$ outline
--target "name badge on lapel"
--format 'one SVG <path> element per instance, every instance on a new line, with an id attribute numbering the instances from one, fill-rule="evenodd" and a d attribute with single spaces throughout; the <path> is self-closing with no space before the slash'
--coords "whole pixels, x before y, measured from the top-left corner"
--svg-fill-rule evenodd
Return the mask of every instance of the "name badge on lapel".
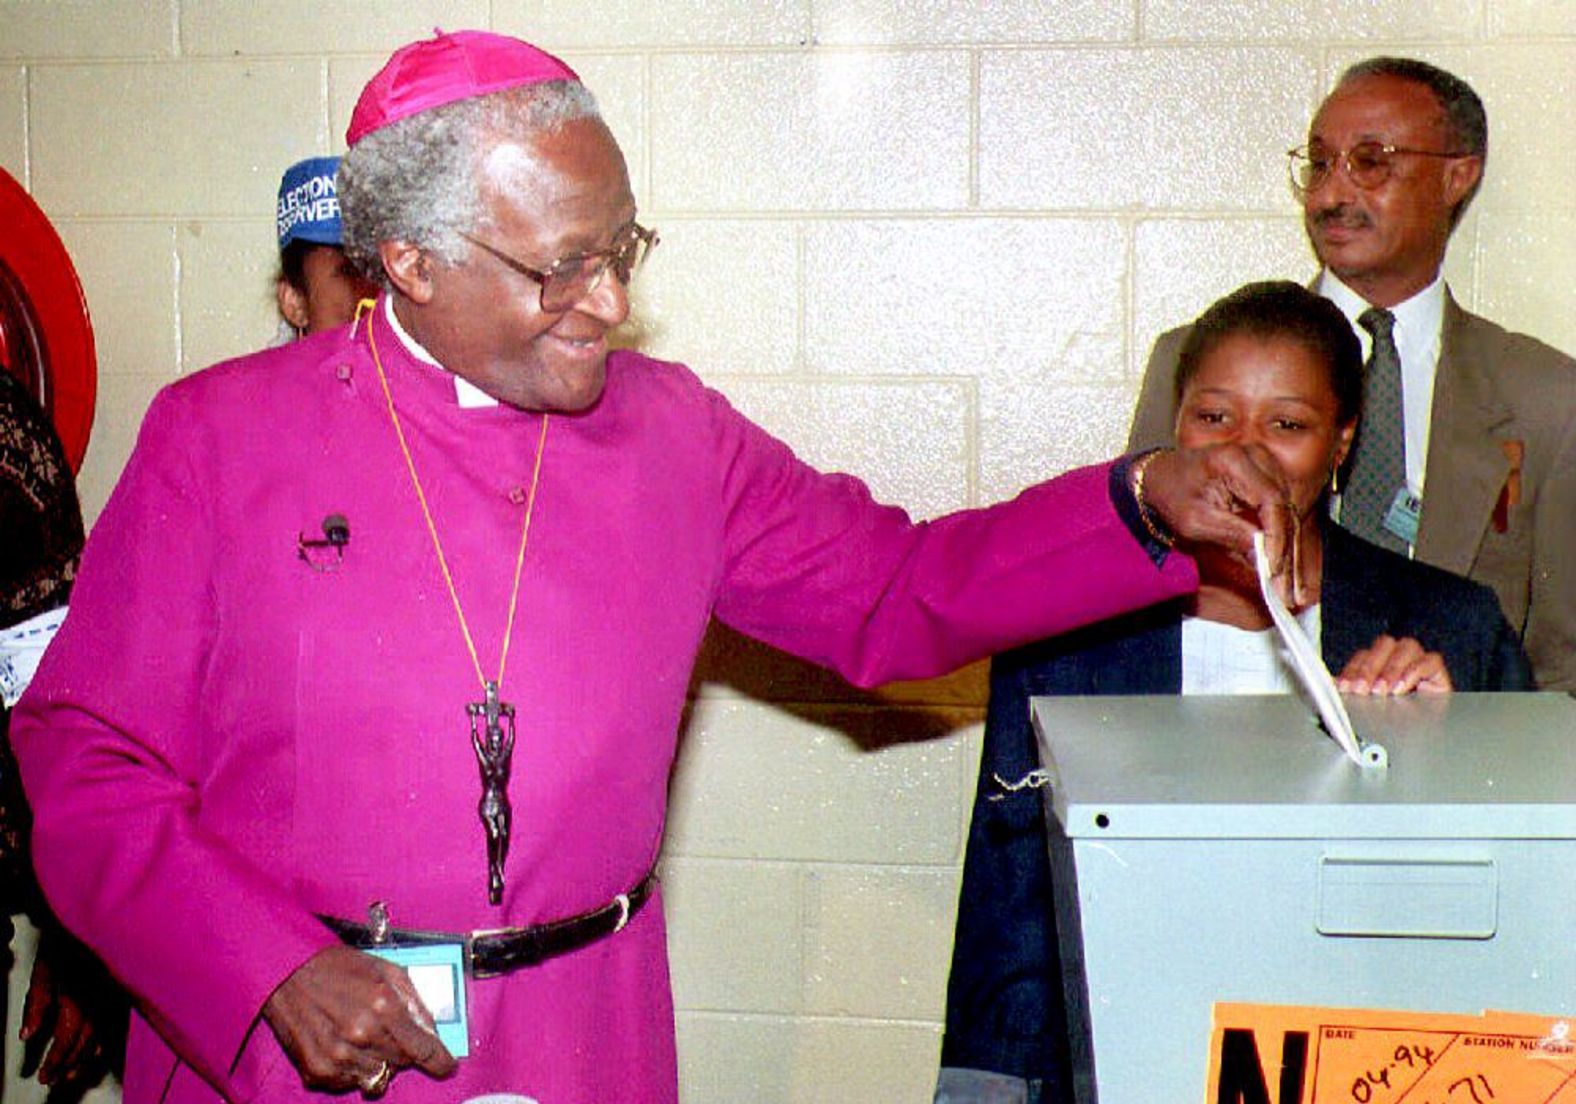
<path id="1" fill-rule="evenodd" d="M 1383 524 L 1384 528 L 1410 546 L 1416 545 L 1422 502 L 1421 498 L 1404 486 L 1398 489 L 1386 513 Z"/>

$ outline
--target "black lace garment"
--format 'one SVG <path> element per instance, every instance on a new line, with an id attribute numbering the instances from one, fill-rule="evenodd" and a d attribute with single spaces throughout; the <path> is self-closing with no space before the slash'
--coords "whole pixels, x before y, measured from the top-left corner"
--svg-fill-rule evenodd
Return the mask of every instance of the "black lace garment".
<path id="1" fill-rule="evenodd" d="M 47 416 L 23 385 L 0 369 L 0 629 L 11 626 L 67 603 L 85 533 L 73 479 L 62 446 Z M 32 880 L 25 849 L 28 816 L 6 734 L 8 716 L 0 707 L 0 910 L 5 915 L 29 908 Z"/>

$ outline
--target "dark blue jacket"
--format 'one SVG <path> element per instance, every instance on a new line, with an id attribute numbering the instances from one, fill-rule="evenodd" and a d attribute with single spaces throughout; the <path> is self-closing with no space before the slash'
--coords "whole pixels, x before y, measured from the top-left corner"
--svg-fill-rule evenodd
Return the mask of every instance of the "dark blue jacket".
<path id="1" fill-rule="evenodd" d="M 1003 654 L 994 660 L 981 766 L 964 865 L 941 1064 L 1044 1080 L 1046 1102 L 1069 1100 L 1067 1040 L 1041 793 L 1028 789 L 1006 794 L 994 778 L 1017 781 L 1040 765 L 1027 702 L 1031 696 L 1177 694 L 1181 686 L 1181 605 L 1172 602 Z M 1488 588 L 1378 548 L 1326 522 L 1321 596 L 1321 651 L 1328 668 L 1338 673 L 1355 653 L 1382 634 L 1413 638 L 1444 656 L 1454 687 L 1465 692 L 1532 689 L 1528 659 Z"/>

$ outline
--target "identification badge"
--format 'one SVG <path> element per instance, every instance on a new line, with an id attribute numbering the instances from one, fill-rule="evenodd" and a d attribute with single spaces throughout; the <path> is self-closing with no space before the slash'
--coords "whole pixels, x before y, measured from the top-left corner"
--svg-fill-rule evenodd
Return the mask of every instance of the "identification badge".
<path id="1" fill-rule="evenodd" d="M 439 1038 L 456 1058 L 468 1057 L 468 1016 L 463 964 L 463 947 L 457 943 L 398 946 L 369 946 L 362 949 L 403 969 L 435 1022 Z"/>
<path id="2" fill-rule="evenodd" d="M 1420 497 L 1404 486 L 1398 489 L 1387 512 L 1383 523 L 1386 530 L 1398 537 L 1409 546 L 1415 545 L 1418 531 L 1422 503 Z"/>

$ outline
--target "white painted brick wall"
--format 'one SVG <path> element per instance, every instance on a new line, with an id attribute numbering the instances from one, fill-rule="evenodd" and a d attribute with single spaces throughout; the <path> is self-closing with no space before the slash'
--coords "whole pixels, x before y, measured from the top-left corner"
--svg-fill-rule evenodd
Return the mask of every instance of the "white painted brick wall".
<path id="1" fill-rule="evenodd" d="M 180 373 L 260 345 L 273 332 L 271 207 L 278 174 L 289 160 L 337 150 L 358 89 L 392 47 L 432 27 L 493 26 L 563 52 L 597 92 L 627 155 L 644 215 L 667 239 L 639 284 L 629 340 L 688 364 L 815 462 L 850 470 L 921 516 L 997 500 L 1048 474 L 1119 449 L 1150 341 L 1246 279 L 1313 274 L 1283 166 L 1327 84 L 1344 63 L 1381 51 L 1419 55 L 1460 71 L 1486 96 L 1493 135 L 1487 182 L 1446 269 L 1461 300 L 1575 351 L 1576 145 L 1566 124 L 1576 97 L 1576 4 L 1567 0 L 1069 0 L 1055 5 L 1024 0 L 446 0 L 274 0 L 0 0 L 0 164 L 27 183 L 57 223 L 81 270 L 100 340 L 100 412 L 82 486 L 90 517 L 112 487 L 153 390 Z M 688 1104 L 924 1101 L 933 1078 L 960 855 L 976 761 L 983 672 L 868 695 L 726 636 L 713 639 L 675 782 L 666 870 L 684 1091 Z"/>

